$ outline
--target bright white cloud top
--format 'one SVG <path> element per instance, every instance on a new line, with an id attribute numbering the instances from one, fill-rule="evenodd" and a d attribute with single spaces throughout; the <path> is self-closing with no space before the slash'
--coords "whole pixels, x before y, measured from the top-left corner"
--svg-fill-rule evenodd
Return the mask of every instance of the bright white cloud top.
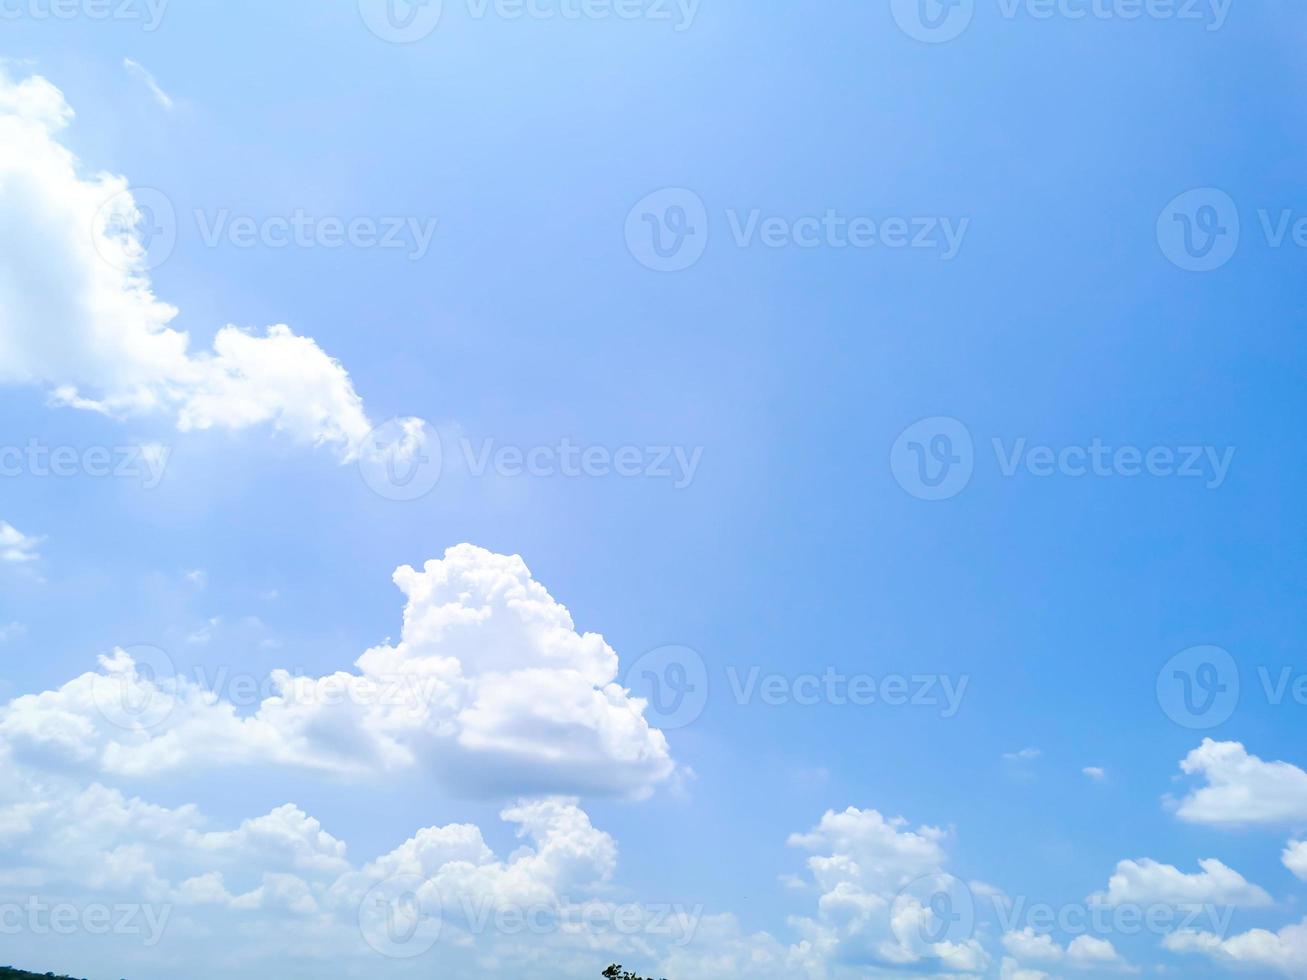
<path id="1" fill-rule="evenodd" d="M 1180 764 L 1186 774 L 1205 778 L 1208 784 L 1196 790 L 1180 802 L 1177 813 L 1180 818 L 1193 823 L 1219 825 L 1245 825 L 1299 823 L 1307 821 L 1307 772 L 1288 762 L 1268 762 L 1248 753 L 1242 744 L 1205 739 L 1200 747 L 1192 751 Z"/>
<path id="2" fill-rule="evenodd" d="M 179 310 L 154 295 L 142 227 L 151 217 L 140 206 L 125 177 L 87 172 L 58 138 L 74 116 L 61 91 L 39 75 L 16 82 L 0 76 L 0 232 L 8 245 L 0 273 L 0 383 L 41 386 L 59 403 L 118 416 L 159 412 L 172 417 L 180 429 L 241 428 L 266 423 L 300 441 L 333 446 L 345 459 L 356 455 L 371 426 L 345 369 L 312 341 L 279 324 L 258 335 L 229 325 L 217 333 L 211 351 L 193 352 L 188 335 L 170 327 Z"/>
<path id="3" fill-rule="evenodd" d="M 394 577 L 407 598 L 400 641 L 368 649 L 356 662 L 357 671 L 309 679 L 281 669 L 271 674 L 275 692 L 250 715 L 173 669 L 156 654 L 144 665 L 123 649 L 101 659 L 101 668 L 42 694 L 19 698 L 0 711 L 0 738 L 17 754 L 51 758 L 94 772 L 142 778 L 230 765 L 277 764 L 364 778 L 375 773 L 416 769 L 435 776 L 458 792 L 479 796 L 562 792 L 643 797 L 675 771 L 665 737 L 644 718 L 645 704 L 618 684 L 618 655 L 598 634 L 577 632 L 568 610 L 533 579 L 523 560 L 462 544 L 418 570 L 405 566 Z"/>

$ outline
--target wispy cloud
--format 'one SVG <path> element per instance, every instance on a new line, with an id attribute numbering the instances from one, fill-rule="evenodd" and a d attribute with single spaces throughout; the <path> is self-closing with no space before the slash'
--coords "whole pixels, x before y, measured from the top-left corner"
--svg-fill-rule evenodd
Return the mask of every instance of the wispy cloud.
<path id="1" fill-rule="evenodd" d="M 1016 752 L 1005 753 L 1002 758 L 1009 763 L 1029 762 L 1038 759 L 1042 754 L 1041 750 L 1034 748 L 1026 748 Z"/>
<path id="2" fill-rule="evenodd" d="M 30 536 L 24 534 L 6 522 L 0 520 L 0 562 L 15 563 L 27 563 L 37 561 L 40 556 L 37 550 L 43 539 Z"/>
<path id="3" fill-rule="evenodd" d="M 166 109 L 171 110 L 176 106 L 173 99 L 159 84 L 151 72 L 138 62 L 130 58 L 125 58 L 123 63 L 128 72 L 142 81 L 149 89 L 158 103 Z"/>

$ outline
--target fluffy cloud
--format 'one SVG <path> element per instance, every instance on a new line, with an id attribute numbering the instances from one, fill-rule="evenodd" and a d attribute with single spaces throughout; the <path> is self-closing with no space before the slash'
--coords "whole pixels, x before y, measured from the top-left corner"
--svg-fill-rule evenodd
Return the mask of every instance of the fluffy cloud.
<path id="1" fill-rule="evenodd" d="M 476 826 L 465 824 L 426 827 L 393 850 L 357 867 L 348 859 L 346 845 L 297 807 L 289 804 L 231 829 L 215 829 L 196 807 L 162 808 L 97 784 L 78 791 L 70 783 L 16 767 L 0 756 L 5 782 L 0 798 L 0 843 L 7 857 L 0 879 L 7 952 L 34 956 L 48 936 L 39 922 L 26 920 L 64 899 L 82 908 L 103 902 L 141 910 L 139 929 L 114 932 L 115 953 L 124 958 L 145 954 L 152 968 L 178 958 L 188 960 L 190 976 L 247 975 L 258 964 L 276 960 L 280 976 L 321 976 L 323 957 L 333 958 L 332 975 L 369 977 L 390 971 L 430 949 L 424 938 L 442 943 L 430 956 L 446 964 L 463 950 L 489 955 L 528 955 L 544 946 L 620 946 L 650 929 L 649 911 L 636 906 L 620 910 L 606 897 L 617 862 L 616 842 L 593 825 L 574 798 L 527 799 L 503 810 L 500 818 L 515 827 L 520 844 L 507 859 L 496 856 Z M 385 916 L 403 916 L 413 899 L 432 934 L 398 929 L 398 947 Z M 61 955 L 76 957 L 76 936 L 61 942 Z M 480 975 L 469 962 L 458 975 Z M 196 941 L 203 942 L 203 963 L 196 960 Z M 678 923 L 688 933 L 693 921 Z"/>
<path id="2" fill-rule="evenodd" d="M 1055 963 L 1061 960 L 1065 952 L 1049 935 L 1036 933 L 1030 926 L 1018 931 L 1008 931 L 1002 938 L 1003 946 L 1009 954 L 1022 962 L 1047 963 Z"/>
<path id="3" fill-rule="evenodd" d="M 805 941 L 793 951 L 796 958 L 812 963 L 832 960 L 840 963 L 919 970 L 924 966 L 947 972 L 977 972 L 988 968 L 989 958 L 964 921 L 958 929 L 940 918 L 940 896 L 964 897 L 966 888 L 942 870 L 947 859 L 942 846 L 946 833 L 928 825 L 912 830 L 903 819 L 887 819 L 877 811 L 850 808 L 840 813 L 828 811 L 814 830 L 791 836 L 790 845 L 814 852 L 807 864 L 820 894 L 817 917 L 796 921 Z"/>
<path id="4" fill-rule="evenodd" d="M 38 549 L 42 539 L 26 535 L 6 522 L 0 520 L 0 562 L 13 563 L 29 563 L 39 559 Z"/>
<path id="5" fill-rule="evenodd" d="M 1000 980 L 1049 980 L 1049 974 L 1042 971 L 1023 967 L 1014 959 L 1010 957 L 1004 957 L 1001 963 L 1000 974 Z"/>
<path id="6" fill-rule="evenodd" d="M 1307 881 L 1307 841 L 1289 841 L 1282 856 L 1285 867 L 1301 880 Z"/>
<path id="7" fill-rule="evenodd" d="M 1065 949 L 1048 935 L 1037 933 L 1030 926 L 1018 931 L 1009 931 L 1003 937 L 1004 948 L 1010 955 L 1004 958 L 1001 968 L 1001 977 L 1005 980 L 1040 980 L 1048 975 L 1040 971 L 1027 968 L 1026 964 L 1033 963 L 1042 965 L 1059 964 L 1078 970 L 1104 970 L 1114 972 L 1134 972 L 1133 968 L 1121 957 L 1110 941 L 1087 935 L 1076 936 Z"/>
<path id="8" fill-rule="evenodd" d="M 275 670 L 270 678 L 274 693 L 249 714 L 194 680 L 174 673 L 161 652 L 145 656 L 121 650 L 101 659 L 100 670 L 72 680 L 57 690 L 19 698 L 0 710 L 0 740 L 21 757 L 118 776 L 143 777 L 223 765 L 285 765 L 359 777 L 379 772 L 421 769 L 462 793 L 487 796 L 542 795 L 556 792 L 642 796 L 674 771 L 665 737 L 643 718 L 645 703 L 617 684 L 619 657 L 599 634 L 577 632 L 570 615 L 532 576 L 522 560 L 462 544 L 419 570 L 402 566 L 394 579 L 407 598 L 400 642 L 368 649 L 356 662 L 357 671 L 312 678 Z"/>
<path id="9" fill-rule="evenodd" d="M 1075 938 L 1069 943 L 1066 951 L 1067 963 L 1074 968 L 1086 970 L 1091 969 L 1102 969 L 1115 971 L 1134 972 L 1132 967 L 1117 952 L 1112 943 L 1104 939 L 1086 935 L 1082 935 Z"/>
<path id="10" fill-rule="evenodd" d="M 1199 860 L 1200 873 L 1187 874 L 1170 865 L 1161 864 L 1151 859 L 1127 860 L 1119 862 L 1106 891 L 1091 898 L 1109 905 L 1173 905 L 1177 906 L 1208 905 L 1263 907 L 1272 904 L 1271 897 L 1261 888 L 1248 882 L 1242 875 L 1215 859 Z"/>
<path id="11" fill-rule="evenodd" d="M 0 271 L 0 383 L 40 386 L 50 392 L 55 403 L 118 415 L 153 412 L 170 414 L 181 429 L 236 428 L 268 423 L 298 440 L 334 446 L 346 459 L 356 454 L 371 427 L 345 370 L 312 341 L 279 324 L 260 336 L 229 325 L 218 332 L 211 351 L 192 352 L 189 336 L 169 326 L 179 311 L 154 295 L 143 226 L 154 219 L 134 196 L 125 178 L 102 173 L 87 175 L 58 137 L 74 117 L 61 92 L 41 76 L 16 83 L 0 76 L 0 232 L 8 245 Z"/>
<path id="12" fill-rule="evenodd" d="M 1179 931 L 1166 937 L 1163 942 L 1165 948 L 1174 952 L 1205 955 L 1219 964 L 1241 970 L 1269 970 L 1278 972 L 1286 976 L 1299 977 L 1303 976 L 1303 964 L 1307 962 L 1307 919 L 1298 924 L 1287 926 L 1277 932 L 1257 929 L 1225 939 L 1214 934 L 1189 930 Z"/>
<path id="13" fill-rule="evenodd" d="M 1186 774 L 1206 778 L 1208 785 L 1195 791 L 1179 803 L 1177 813 L 1181 819 L 1196 823 L 1220 825 L 1274 824 L 1307 821 L 1307 772 L 1287 762 L 1267 762 L 1248 753 L 1239 742 L 1217 742 L 1206 738 L 1200 747 L 1192 751 L 1180 764 Z"/>

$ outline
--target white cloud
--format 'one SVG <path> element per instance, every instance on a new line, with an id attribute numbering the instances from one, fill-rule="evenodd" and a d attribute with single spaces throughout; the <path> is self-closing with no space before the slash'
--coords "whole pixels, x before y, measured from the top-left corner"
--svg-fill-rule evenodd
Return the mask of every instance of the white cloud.
<path id="1" fill-rule="evenodd" d="M 887 819 L 877 811 L 851 808 L 841 812 L 828 811 L 814 830 L 790 837 L 790 845 L 814 852 L 807 865 L 820 892 L 817 917 L 795 921 L 805 939 L 791 951 L 794 957 L 815 968 L 826 961 L 884 967 L 930 966 L 946 972 L 978 972 L 987 968 L 990 959 L 978 941 L 969 934 L 949 935 L 949 923 L 939 921 L 933 897 L 953 884 L 961 895 L 966 888 L 942 870 L 947 860 L 942 845 L 947 833 L 928 825 L 911 830 L 903 819 Z"/>
<path id="2" fill-rule="evenodd" d="M 1307 820 L 1307 772 L 1287 762 L 1266 762 L 1248 753 L 1239 742 L 1217 742 L 1206 738 L 1200 747 L 1192 751 L 1180 764 L 1185 774 L 1202 776 L 1209 784 L 1192 793 L 1178 804 L 1177 815 L 1188 822 L 1221 825 L 1280 824 Z"/>
<path id="3" fill-rule="evenodd" d="M 42 539 L 26 535 L 6 522 L 0 520 L 0 562 L 15 563 L 22 564 L 37 561 L 40 556 L 38 552 Z"/>
<path id="4" fill-rule="evenodd" d="M 1082 769 L 1082 773 L 1087 776 L 1092 780 L 1102 782 L 1106 777 L 1106 771 L 1100 767 L 1086 767 Z"/>
<path id="5" fill-rule="evenodd" d="M 1164 947 L 1173 952 L 1205 955 L 1219 964 L 1242 970 L 1272 970 L 1291 977 L 1302 977 L 1303 963 L 1307 963 L 1307 919 L 1300 923 L 1287 926 L 1276 932 L 1258 928 L 1226 939 L 1211 933 L 1184 930 L 1173 933 L 1163 939 Z"/>
<path id="6" fill-rule="evenodd" d="M 100 671 L 74 679 L 57 690 L 16 699 L 0 711 L 0 741 L 19 753 L 107 774 L 143 777 L 229 765 L 285 765 L 355 776 L 417 768 L 463 794 L 492 796 L 565 792 L 642 796 L 675 771 L 665 738 L 643 716 L 645 703 L 619 686 L 617 653 L 597 634 L 576 632 L 570 613 L 533 579 L 523 560 L 461 544 L 420 571 L 403 566 L 394 577 L 407 598 L 400 642 L 368 649 L 356 662 L 357 670 L 314 679 L 274 670 L 270 679 L 273 691 L 250 715 L 187 676 L 170 676 L 160 662 L 141 664 L 126 650 L 101 659 Z"/>
<path id="7" fill-rule="evenodd" d="M 1076 936 L 1065 949 L 1048 935 L 1037 933 L 1030 926 L 1018 931 L 1008 931 L 1001 940 L 1009 956 L 1004 958 L 1000 974 L 1006 980 L 1037 980 L 1048 975 L 1025 967 L 1029 963 L 1044 965 L 1060 964 L 1078 970 L 1108 970 L 1112 972 L 1138 972 L 1120 956 L 1110 941 L 1087 935 Z"/>
<path id="8" fill-rule="evenodd" d="M 1010 957 L 1004 957 L 1001 963 L 1000 980 L 1049 980 L 1049 974 L 1039 970 L 1022 967 L 1016 960 Z"/>
<path id="9" fill-rule="evenodd" d="M 1294 840 L 1289 842 L 1283 853 L 1282 858 L 1285 867 L 1301 880 L 1307 881 L 1307 841 L 1300 841 Z"/>
<path id="10" fill-rule="evenodd" d="M 1242 875 L 1215 859 L 1199 860 L 1200 873 L 1187 874 L 1170 865 L 1161 864 L 1151 859 L 1127 860 L 1119 862 L 1105 892 L 1097 894 L 1090 899 L 1110 905 L 1173 905 L 1177 906 L 1208 905 L 1263 907 L 1272 904 L 1272 899 L 1263 889 L 1248 882 Z"/>
<path id="11" fill-rule="evenodd" d="M 1009 954 L 1024 963 L 1057 963 L 1063 958 L 1065 951 L 1047 934 L 1037 934 L 1031 926 L 1018 931 L 1008 931 L 1002 938 L 1003 946 Z"/>
<path id="12" fill-rule="evenodd" d="M 183 429 L 236 428 L 268 423 L 297 440 L 334 446 L 345 459 L 353 458 L 371 427 L 345 370 L 309 338 L 296 336 L 284 325 L 273 326 L 260 336 L 229 325 L 218 332 L 211 352 L 192 353 L 189 336 L 169 326 L 179 311 L 155 297 L 149 274 L 149 253 L 141 232 L 146 216 L 125 178 L 102 173 L 84 177 L 78 161 L 57 138 L 74 116 L 59 90 L 38 75 L 15 83 L 0 76 L 0 234 L 9 245 L 0 268 L 0 383 L 38 386 L 50 392 L 54 403 L 117 415 L 165 412 Z"/>
<path id="13" fill-rule="evenodd" d="M 1067 948 L 1067 963 L 1077 969 L 1106 969 L 1125 972 L 1133 972 L 1133 968 L 1124 960 L 1108 940 L 1086 935 L 1082 935 L 1072 939 Z"/>
<path id="14" fill-rule="evenodd" d="M 24 624 L 15 621 L 7 624 L 0 624 L 0 643 L 4 643 L 17 638 L 21 637 L 26 634 L 26 628 Z"/>
<path id="15" fill-rule="evenodd" d="M 375 976 L 403 965 L 374 952 L 360 924 L 368 906 L 393 881 L 402 889 L 417 887 L 427 908 L 441 923 L 439 956 L 442 964 L 466 955 L 540 955 L 543 947 L 594 947 L 618 943 L 609 893 L 618 851 L 612 837 L 596 828 L 574 798 L 525 799 L 501 811 L 501 819 L 515 827 L 520 843 L 507 858 L 496 856 L 474 824 L 431 825 L 372 861 L 357 865 L 349 860 L 346 844 L 293 804 L 228 829 L 216 829 L 195 806 L 159 807 L 98 784 L 78 791 L 65 781 L 13 767 L 0 754 L 0 843 L 8 858 L 0 880 L 0 896 L 21 882 L 22 893 L 43 903 L 72 898 L 79 903 L 114 901 L 148 904 L 151 947 L 142 951 L 140 938 L 116 933 L 117 954 L 149 954 L 151 963 L 201 956 L 192 976 L 231 976 L 265 972 L 269 961 L 290 967 L 284 975 L 312 975 L 313 962 L 325 956 L 340 962 L 331 975 Z M 28 941 L 31 956 L 47 939 L 33 931 L 7 929 L 6 956 Z M 532 929 L 504 927 L 504 912 L 531 918 Z M 652 934 L 646 921 L 633 925 L 633 941 Z M 458 975 L 479 975 L 470 961 Z"/>
<path id="16" fill-rule="evenodd" d="M 1011 763 L 1029 762 L 1037 759 L 1041 757 L 1042 751 L 1037 748 L 1030 747 L 1014 752 L 1005 753 L 1003 756 L 1004 761 Z"/>
<path id="17" fill-rule="evenodd" d="M 152 73 L 138 62 L 130 58 L 124 58 L 123 67 L 131 74 L 143 82 L 149 90 L 159 105 L 166 109 L 171 110 L 176 106 L 172 97 L 161 87 Z"/>

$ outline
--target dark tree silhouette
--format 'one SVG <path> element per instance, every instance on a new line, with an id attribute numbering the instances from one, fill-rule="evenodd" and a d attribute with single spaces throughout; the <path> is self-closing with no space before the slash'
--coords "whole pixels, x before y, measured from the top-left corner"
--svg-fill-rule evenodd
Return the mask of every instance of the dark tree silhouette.
<path id="1" fill-rule="evenodd" d="M 603 972 L 602 976 L 608 980 L 644 980 L 646 979 L 632 972 L 624 970 L 622 966 L 614 964 L 610 966 Z"/>

